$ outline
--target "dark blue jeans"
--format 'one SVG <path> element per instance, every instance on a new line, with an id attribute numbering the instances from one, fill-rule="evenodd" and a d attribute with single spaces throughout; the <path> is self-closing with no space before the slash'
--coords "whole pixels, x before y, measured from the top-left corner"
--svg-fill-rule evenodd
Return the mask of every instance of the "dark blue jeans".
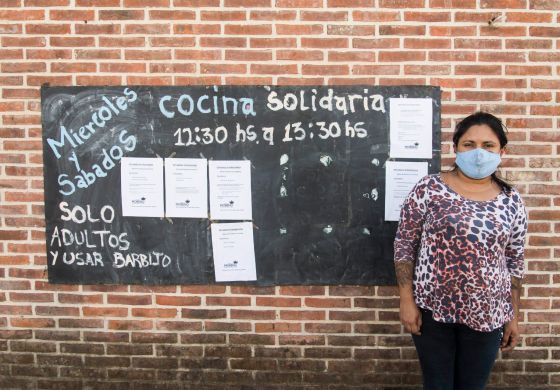
<path id="1" fill-rule="evenodd" d="M 463 324 L 448 324 L 435 321 L 432 317 L 432 312 L 421 308 L 422 318 L 421 335 L 412 335 L 418 355 L 423 375 L 424 390 L 484 390 L 487 381 L 495 361 L 502 336 L 502 329 L 499 328 L 491 332 L 481 332 L 474 330 Z"/>

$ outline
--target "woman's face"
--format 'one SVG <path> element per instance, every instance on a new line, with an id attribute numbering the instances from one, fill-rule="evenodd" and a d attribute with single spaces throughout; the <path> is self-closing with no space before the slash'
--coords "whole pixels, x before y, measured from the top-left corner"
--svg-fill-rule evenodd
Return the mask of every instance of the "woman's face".
<path id="1" fill-rule="evenodd" d="M 477 148 L 481 148 L 487 151 L 502 155 L 505 151 L 500 146 L 499 138 L 497 136 L 487 124 L 483 124 L 481 125 L 474 125 L 469 128 L 458 141 L 458 144 L 454 148 L 454 152 L 466 152 Z"/>

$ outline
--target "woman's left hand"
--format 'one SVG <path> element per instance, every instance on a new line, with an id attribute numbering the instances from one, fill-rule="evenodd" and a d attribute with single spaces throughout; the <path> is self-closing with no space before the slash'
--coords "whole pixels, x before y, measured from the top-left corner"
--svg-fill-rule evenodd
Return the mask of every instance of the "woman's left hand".
<path id="1" fill-rule="evenodd" d="M 509 352 L 513 350 L 516 346 L 519 340 L 520 336 L 518 325 L 518 320 L 515 318 L 510 321 L 504 325 L 504 330 L 503 337 L 501 343 L 500 348 L 502 352 Z"/>

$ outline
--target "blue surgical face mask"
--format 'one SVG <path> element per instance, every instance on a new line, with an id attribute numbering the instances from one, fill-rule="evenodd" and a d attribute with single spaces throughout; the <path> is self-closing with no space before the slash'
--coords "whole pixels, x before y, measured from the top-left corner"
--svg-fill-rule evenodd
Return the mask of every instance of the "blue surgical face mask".
<path id="1" fill-rule="evenodd" d="M 481 179 L 489 176 L 497 170 L 497 168 L 501 161 L 500 154 L 491 152 L 480 148 L 468 151 L 456 153 L 456 163 L 460 170 L 467 176 L 474 179 Z"/>

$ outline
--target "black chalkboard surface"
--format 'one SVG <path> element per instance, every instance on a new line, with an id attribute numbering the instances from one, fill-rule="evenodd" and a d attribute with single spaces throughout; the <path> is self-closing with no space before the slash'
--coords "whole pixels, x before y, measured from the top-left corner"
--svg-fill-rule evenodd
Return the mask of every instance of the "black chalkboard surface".
<path id="1" fill-rule="evenodd" d="M 44 158 L 46 236 L 49 281 L 53 283 L 92 284 L 215 284 L 209 219 L 123 217 L 121 208 L 120 161 L 121 157 L 180 157 L 251 161 L 252 210 L 257 280 L 245 284 L 268 285 L 344 284 L 377 285 L 394 284 L 392 249 L 397 223 L 384 221 L 385 163 L 389 156 L 389 97 L 431 98 L 433 106 L 433 157 L 428 161 L 430 173 L 440 171 L 440 91 L 438 87 L 420 86 L 379 87 L 371 86 L 208 86 L 162 87 L 130 86 L 108 87 L 55 87 L 43 86 L 41 90 Z"/>

